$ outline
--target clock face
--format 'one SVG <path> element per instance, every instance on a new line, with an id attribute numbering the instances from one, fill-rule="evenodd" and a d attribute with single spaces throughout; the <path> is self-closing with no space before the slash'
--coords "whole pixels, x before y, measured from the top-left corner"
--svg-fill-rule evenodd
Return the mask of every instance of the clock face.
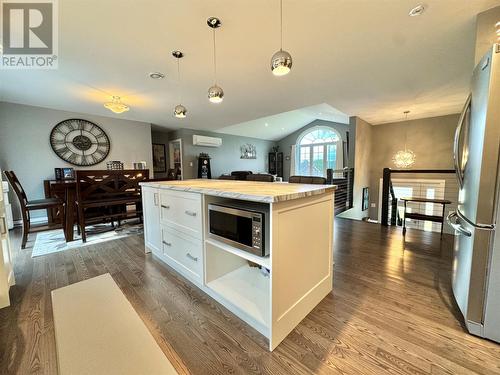
<path id="1" fill-rule="evenodd" d="M 78 166 L 91 166 L 97 164 L 105 159 L 109 153 L 110 147 L 110 142 L 108 137 L 104 131 L 98 126 L 90 121 L 79 119 L 68 119 L 57 124 L 53 129 L 50 135 L 50 140 L 51 146 L 54 151 L 60 158 L 69 163 Z"/>

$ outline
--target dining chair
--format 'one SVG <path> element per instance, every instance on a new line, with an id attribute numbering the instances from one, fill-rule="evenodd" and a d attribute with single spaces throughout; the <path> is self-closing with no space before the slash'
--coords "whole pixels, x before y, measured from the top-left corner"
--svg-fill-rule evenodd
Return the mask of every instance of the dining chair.
<path id="1" fill-rule="evenodd" d="M 313 176 L 291 176 L 288 182 L 291 183 L 312 184 L 318 184 L 322 185 L 326 184 L 327 179 L 323 177 Z"/>
<path id="2" fill-rule="evenodd" d="M 217 179 L 222 180 L 237 180 L 237 177 L 236 176 L 228 175 L 222 175 Z"/>
<path id="3" fill-rule="evenodd" d="M 62 228 L 64 229 L 65 217 L 65 207 L 64 200 L 57 198 L 49 198 L 34 200 L 28 200 L 25 192 L 15 173 L 12 171 L 5 171 L 4 173 L 8 181 L 12 187 L 19 201 L 20 205 L 23 223 L 23 232 L 21 248 L 25 249 L 29 234 L 44 231 Z M 49 223 L 40 225 L 32 226 L 30 220 L 30 212 L 37 210 L 46 210 L 48 209 L 56 209 L 61 218 L 61 224 L 50 225 Z M 66 233 L 64 233 L 66 239 L 67 238 Z"/>
<path id="4" fill-rule="evenodd" d="M 267 182 L 274 182 L 274 176 L 269 174 L 250 174 L 246 176 L 246 180 L 248 181 Z"/>
<path id="5" fill-rule="evenodd" d="M 138 218 L 142 221 L 142 195 L 140 183 L 149 180 L 149 170 L 78 170 L 76 173 L 76 184 L 78 215 L 78 219 L 83 243 L 87 241 L 87 234 L 86 227 L 90 225 L 101 223 L 111 223 L 113 227 L 116 220 L 120 226 L 120 221 L 125 219 Z"/>

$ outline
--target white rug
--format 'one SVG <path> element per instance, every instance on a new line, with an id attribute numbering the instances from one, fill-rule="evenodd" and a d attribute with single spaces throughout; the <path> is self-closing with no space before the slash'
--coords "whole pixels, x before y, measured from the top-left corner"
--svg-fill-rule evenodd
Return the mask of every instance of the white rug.
<path id="1" fill-rule="evenodd" d="M 59 375 L 177 375 L 176 371 L 159 346 L 145 324 L 112 278 L 109 273 L 51 291 Z"/>
<path id="2" fill-rule="evenodd" d="M 49 254 L 101 243 L 133 235 L 139 235 L 143 233 L 143 225 L 135 223 L 124 223 L 119 227 L 105 232 L 93 234 L 87 234 L 87 242 L 83 243 L 81 239 L 77 236 L 75 230 L 75 240 L 71 242 L 66 242 L 64 236 L 62 229 L 38 233 L 32 251 L 32 258 Z M 105 225 L 97 225 L 93 226 L 90 226 L 86 229 L 89 231 L 102 229 Z"/>

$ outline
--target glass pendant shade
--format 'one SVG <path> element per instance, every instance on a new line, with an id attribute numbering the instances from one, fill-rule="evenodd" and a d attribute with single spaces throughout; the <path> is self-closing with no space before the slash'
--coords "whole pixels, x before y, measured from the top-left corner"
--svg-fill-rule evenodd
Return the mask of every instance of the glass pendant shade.
<path id="1" fill-rule="evenodd" d="M 187 113 L 187 109 L 182 105 L 180 104 L 174 108 L 174 116 L 177 118 L 185 118 Z"/>
<path id="2" fill-rule="evenodd" d="M 404 169 L 409 168 L 415 163 L 416 157 L 414 152 L 410 150 L 406 149 L 405 150 L 401 150 L 395 153 L 392 160 L 395 166 L 400 169 Z"/>
<path id="3" fill-rule="evenodd" d="M 287 74 L 290 72 L 292 65 L 292 56 L 286 51 L 280 50 L 272 56 L 271 62 L 271 66 L 272 72 L 275 76 L 282 76 Z"/>
<path id="4" fill-rule="evenodd" d="M 208 89 L 208 98 L 210 102 L 215 103 L 219 103 L 223 101 L 224 93 L 222 88 L 216 85 L 213 86 Z"/>
<path id="5" fill-rule="evenodd" d="M 121 102 L 121 100 L 119 96 L 113 96 L 112 101 L 104 104 L 104 107 L 115 113 L 119 114 L 130 110 L 130 107 Z"/>

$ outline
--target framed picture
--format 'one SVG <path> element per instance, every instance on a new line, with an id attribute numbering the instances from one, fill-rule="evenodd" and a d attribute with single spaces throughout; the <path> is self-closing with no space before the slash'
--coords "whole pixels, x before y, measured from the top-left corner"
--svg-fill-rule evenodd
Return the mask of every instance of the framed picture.
<path id="1" fill-rule="evenodd" d="M 182 139 L 177 139 L 169 142 L 169 166 L 170 170 L 172 170 L 175 175 L 177 179 L 183 179 L 182 151 Z"/>
<path id="2" fill-rule="evenodd" d="M 164 173 L 167 171 L 166 166 L 166 152 L 165 145 L 163 144 L 157 144 L 153 143 L 153 171 L 156 173 Z"/>
<path id="3" fill-rule="evenodd" d="M 362 191 L 362 211 L 368 210 L 369 206 L 369 189 L 368 187 L 364 187 Z"/>

